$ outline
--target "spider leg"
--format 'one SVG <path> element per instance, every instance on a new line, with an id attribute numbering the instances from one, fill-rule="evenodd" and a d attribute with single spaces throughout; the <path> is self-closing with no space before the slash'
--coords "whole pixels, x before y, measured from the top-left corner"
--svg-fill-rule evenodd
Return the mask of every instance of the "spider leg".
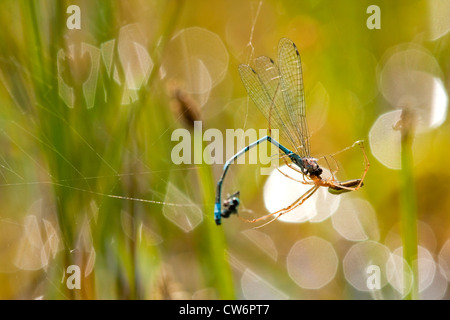
<path id="1" fill-rule="evenodd" d="M 302 174 L 303 180 L 303 181 L 296 179 L 283 172 L 278 168 L 277 169 L 281 174 L 288 178 L 292 180 L 303 184 L 307 184 L 310 185 L 314 183 L 311 181 L 306 181 L 305 178 L 305 174 L 295 166 L 293 166 L 293 164 L 288 162 L 285 155 L 282 156 L 282 157 L 286 165 L 293 170 L 297 172 Z"/>
<path id="2" fill-rule="evenodd" d="M 342 182 L 343 181 L 330 180 L 332 181 L 328 180 L 322 185 L 330 187 L 335 190 L 342 190 L 355 191 L 359 189 L 363 186 L 363 182 L 370 167 L 370 163 L 364 148 L 363 139 L 355 142 L 352 146 L 348 147 L 341 151 L 339 153 L 351 148 L 358 144 L 360 147 L 363 154 L 364 162 L 364 170 L 360 179 L 351 180 Z M 336 153 L 331 155 L 334 159 L 333 155 L 338 154 Z"/>
<path id="3" fill-rule="evenodd" d="M 315 185 L 311 188 L 290 205 L 287 207 L 282 209 L 275 212 L 270 213 L 264 216 L 254 219 L 250 220 L 242 218 L 241 219 L 247 222 L 253 223 L 266 219 L 270 217 L 275 217 L 268 222 L 268 223 L 264 223 L 261 227 L 267 224 L 274 221 L 280 217 L 282 215 L 293 210 L 301 205 L 316 192 L 319 187 L 319 186 Z"/>

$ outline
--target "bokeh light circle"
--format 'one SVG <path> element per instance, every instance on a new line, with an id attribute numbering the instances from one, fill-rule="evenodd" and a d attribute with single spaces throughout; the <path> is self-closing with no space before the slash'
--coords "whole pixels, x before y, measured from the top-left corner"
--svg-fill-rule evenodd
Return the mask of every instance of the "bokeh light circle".
<path id="1" fill-rule="evenodd" d="M 402 108 L 407 107 L 413 110 L 417 116 L 421 129 L 426 129 L 438 127 L 445 121 L 447 115 L 448 101 L 448 94 L 441 80 L 442 76 L 442 72 L 436 59 L 430 52 L 421 46 L 411 43 L 406 43 L 394 47 L 388 50 L 383 58 L 382 66 L 379 70 L 378 76 L 378 80 L 380 91 L 393 108 Z"/>
<path id="2" fill-rule="evenodd" d="M 272 213 L 287 207 L 294 203 L 300 197 L 313 187 L 312 185 L 306 185 L 300 182 L 303 178 L 302 174 L 285 165 L 277 169 L 273 170 L 266 182 L 264 188 L 264 202 L 268 211 Z M 300 223 L 305 221 L 318 222 L 322 221 L 333 214 L 337 209 L 339 205 L 341 197 L 330 194 L 326 188 L 319 188 L 314 194 L 301 205 L 291 211 L 284 214 L 278 218 L 279 221 Z M 324 169 L 323 177 L 329 176 L 329 171 Z"/>
<path id="3" fill-rule="evenodd" d="M 351 241 L 362 241 L 371 239 L 372 240 L 379 241 L 379 232 L 376 214 L 374 209 L 368 201 L 360 199 L 344 199 L 341 203 L 338 209 L 331 219 L 334 229 L 344 238 Z"/>
<path id="4" fill-rule="evenodd" d="M 438 256 L 439 266 L 441 272 L 449 282 L 450 280 L 450 239 L 448 239 L 444 244 L 441 249 Z"/>
<path id="5" fill-rule="evenodd" d="M 400 119 L 402 111 L 400 110 L 395 110 L 381 115 L 375 122 L 369 132 L 369 143 L 372 154 L 382 164 L 391 169 L 401 169 L 401 132 L 393 129 Z"/>
<path id="6" fill-rule="evenodd" d="M 436 272 L 437 267 L 433 257 L 431 253 L 425 248 L 419 245 L 418 248 L 418 258 L 415 262 L 418 267 L 418 272 L 419 280 L 418 285 L 419 285 L 418 289 L 420 293 L 427 289 L 432 283 L 434 279 Z M 399 247 L 392 252 L 399 256 L 403 256 L 403 248 Z"/>
<path id="7" fill-rule="evenodd" d="M 386 272 L 388 280 L 391 286 L 400 294 L 399 298 L 404 298 L 411 290 L 413 286 L 413 275 L 412 271 L 410 267 L 402 256 L 395 252 L 393 252 L 387 262 L 386 267 Z"/>
<path id="8" fill-rule="evenodd" d="M 170 40 L 165 51 L 166 53 L 162 62 L 163 75 L 168 78 L 177 81 L 187 93 L 196 94 L 208 93 L 213 88 L 224 79 L 228 69 L 229 55 L 227 50 L 220 37 L 216 34 L 206 29 L 198 27 L 190 27 L 180 31 Z"/>
<path id="9" fill-rule="evenodd" d="M 379 281 L 380 289 L 387 284 L 388 281 L 386 275 L 386 266 L 391 254 L 387 247 L 377 242 L 370 240 L 361 242 L 354 245 L 350 248 L 344 258 L 343 263 L 344 274 L 347 281 L 355 288 L 360 291 L 369 292 L 374 290 L 369 283 L 373 270 L 378 270 Z"/>
<path id="10" fill-rule="evenodd" d="M 307 289 L 319 289 L 327 285 L 330 281 L 334 279 L 338 266 L 338 257 L 336 252 L 331 243 L 321 238 L 314 236 L 312 236 L 296 242 L 291 249 L 287 257 L 287 269 L 290 276 L 300 287 Z"/>

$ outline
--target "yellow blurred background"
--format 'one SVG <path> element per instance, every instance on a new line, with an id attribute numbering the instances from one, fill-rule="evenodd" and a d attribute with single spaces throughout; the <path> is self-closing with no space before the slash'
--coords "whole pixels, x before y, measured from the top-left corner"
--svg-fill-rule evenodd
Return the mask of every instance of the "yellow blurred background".
<path id="1" fill-rule="evenodd" d="M 0 299 L 403 299 L 411 293 L 413 270 L 405 271 L 402 251 L 404 230 L 415 225 L 402 224 L 401 213 L 407 201 L 417 214 L 418 242 L 418 299 L 448 299 L 450 274 L 450 168 L 450 127 L 447 114 L 450 73 L 450 7 L 447 1 L 429 0 L 397 1 L 315 0 L 245 1 L 17 1 L 1 1 L 0 72 Z M 227 155 L 253 141 L 237 138 L 239 144 L 225 150 L 226 130 L 266 130 L 269 124 L 249 98 L 239 77 L 238 66 L 264 54 L 276 60 L 278 40 L 285 36 L 295 42 L 301 54 L 312 157 L 335 154 L 339 180 L 359 178 L 365 168 L 359 147 L 345 149 L 362 139 L 371 164 L 362 190 L 334 197 L 323 191 L 298 209 L 307 215 L 296 221 L 276 221 L 261 228 L 232 216 L 216 227 L 213 214 L 215 187 Z M 224 186 L 224 196 L 239 190 L 241 195 L 240 216 L 266 214 L 272 204 L 286 206 L 281 197 L 289 191 L 300 196 L 303 185 L 288 182 L 274 170 L 270 177 L 261 173 L 262 164 L 233 164 Z M 402 150 L 399 120 L 405 107 L 415 114 L 412 148 L 413 170 L 402 169 Z M 208 131 L 223 135 L 224 148 L 220 163 L 210 163 L 201 154 L 210 143 L 201 133 Z M 179 143 L 173 132 L 190 133 L 190 162 L 181 164 L 174 160 L 173 151 Z M 196 128 L 193 121 L 201 121 L 200 136 Z M 414 184 L 403 185 L 409 175 Z"/>

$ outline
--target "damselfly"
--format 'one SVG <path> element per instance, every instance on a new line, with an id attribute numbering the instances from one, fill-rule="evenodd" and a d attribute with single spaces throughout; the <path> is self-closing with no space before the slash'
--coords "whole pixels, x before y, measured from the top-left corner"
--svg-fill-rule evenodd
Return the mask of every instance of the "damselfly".
<path id="1" fill-rule="evenodd" d="M 253 68 L 245 64 L 239 66 L 240 76 L 250 97 L 269 122 L 269 135 L 262 138 L 252 143 L 237 153 L 225 163 L 222 174 L 217 184 L 214 214 L 216 224 L 220 226 L 222 217 L 226 218 L 233 214 L 237 214 L 237 209 L 239 205 L 239 192 L 234 193 L 223 202 L 223 210 L 221 196 L 223 182 L 230 165 L 239 157 L 243 155 L 252 148 L 265 141 L 270 142 L 280 149 L 288 166 L 302 174 L 304 180 L 298 180 L 299 183 L 311 185 L 310 189 L 290 205 L 280 210 L 250 221 L 254 222 L 271 217 L 275 219 L 301 205 L 321 187 L 327 187 L 329 192 L 336 194 L 357 190 L 363 186 L 363 182 L 369 168 L 369 162 L 364 150 L 363 141 L 357 141 L 354 145 L 359 144 L 363 153 L 365 168 L 361 178 L 344 181 L 337 181 L 332 173 L 330 177 L 325 179 L 321 177 L 323 171 L 316 159 L 310 156 L 310 139 L 306 120 L 302 68 L 300 56 L 297 48 L 293 42 L 286 38 L 282 38 L 279 43 L 278 50 L 278 61 L 277 65 L 270 57 L 262 56 L 256 59 Z M 270 135 L 270 128 L 279 129 L 281 137 L 291 145 L 292 149 L 287 148 L 273 139 Z M 291 163 L 287 163 L 286 159 L 290 159 Z"/>

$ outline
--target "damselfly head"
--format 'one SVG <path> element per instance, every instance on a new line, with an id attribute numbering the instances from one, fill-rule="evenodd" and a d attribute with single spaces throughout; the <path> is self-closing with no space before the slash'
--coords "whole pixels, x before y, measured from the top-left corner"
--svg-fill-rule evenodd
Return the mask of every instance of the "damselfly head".
<path id="1" fill-rule="evenodd" d="M 228 198 L 223 201 L 223 208 L 224 208 L 221 214 L 222 217 L 227 218 L 232 214 L 237 214 L 238 212 L 238 207 L 240 203 L 239 197 L 240 193 L 238 190 L 237 192 L 227 197 Z"/>

